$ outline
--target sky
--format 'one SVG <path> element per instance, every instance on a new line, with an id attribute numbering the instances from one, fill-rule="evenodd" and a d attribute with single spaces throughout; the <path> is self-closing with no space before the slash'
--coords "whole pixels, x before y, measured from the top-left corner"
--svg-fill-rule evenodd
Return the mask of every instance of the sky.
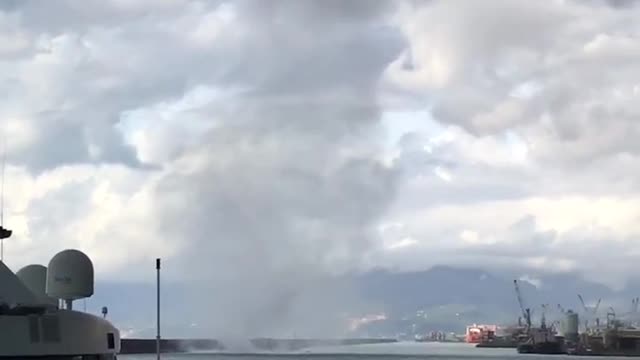
<path id="1" fill-rule="evenodd" d="M 528 276 L 544 272 L 574 272 L 616 287 L 633 277 L 640 246 L 640 142 L 640 82 L 639 1 L 415 0 L 321 0 L 213 1 L 167 0 L 45 1 L 27 0 L 0 3 L 0 131 L 6 147 L 5 224 L 15 235 L 5 243 L 5 262 L 14 269 L 30 263 L 46 263 L 59 249 L 78 248 L 93 258 L 98 280 L 116 282 L 153 281 L 154 258 L 163 257 L 167 279 L 192 279 L 201 296 L 220 289 L 233 289 L 235 295 L 218 296 L 219 309 L 235 305 L 238 314 L 286 316 L 274 310 L 293 300 L 290 312 L 306 312 L 323 292 L 308 285 L 333 275 L 382 267 L 402 271 L 426 269 L 435 265 L 482 267 L 489 270 L 514 269 Z M 248 321 L 236 331 L 256 326 Z"/>

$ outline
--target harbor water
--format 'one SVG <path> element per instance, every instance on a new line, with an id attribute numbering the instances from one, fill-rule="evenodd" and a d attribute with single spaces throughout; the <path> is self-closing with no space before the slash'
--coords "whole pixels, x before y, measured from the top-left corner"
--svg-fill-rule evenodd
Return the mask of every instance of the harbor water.
<path id="1" fill-rule="evenodd" d="M 421 358 L 433 360 L 465 360 L 474 359 L 495 360 L 506 359 L 511 360 L 528 359 L 532 360 L 539 359 L 549 359 L 550 355 L 523 355 L 517 353 L 515 349 L 491 349 L 475 348 L 473 344 L 457 343 L 426 343 L 401 342 L 389 344 L 361 345 L 348 346 L 322 347 L 294 352 L 279 353 L 267 352 L 259 352 L 253 353 L 245 351 L 240 351 L 233 353 L 220 353 L 204 352 L 184 354 L 162 354 L 162 360 L 292 360 L 296 359 L 315 360 L 361 360 L 365 359 L 388 360 L 417 359 Z M 119 360 L 154 360 L 156 355 L 119 355 Z M 583 357 L 556 355 L 551 355 L 555 359 L 561 360 L 568 359 L 587 359 L 592 357 Z"/>

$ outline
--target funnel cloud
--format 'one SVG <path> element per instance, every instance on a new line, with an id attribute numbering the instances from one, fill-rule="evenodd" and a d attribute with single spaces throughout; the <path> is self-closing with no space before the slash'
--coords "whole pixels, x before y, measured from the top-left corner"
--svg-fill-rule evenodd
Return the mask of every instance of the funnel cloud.
<path id="1" fill-rule="evenodd" d="M 224 104 L 208 110 L 216 119 L 216 125 L 197 143 L 185 150 L 177 161 L 197 161 L 198 165 L 183 174 L 172 174 L 158 183 L 159 214 L 172 237 L 185 244 L 178 256 L 183 276 L 193 281 L 198 312 L 206 307 L 212 334 L 252 336 L 334 336 L 345 330 L 346 318 L 340 318 L 356 301 L 347 284 L 334 280 L 340 274 L 357 268 L 377 236 L 376 225 L 393 197 L 396 176 L 393 169 L 383 164 L 379 147 L 374 140 L 380 128 L 380 112 L 375 93 L 377 81 L 385 67 L 394 58 L 392 30 L 383 28 L 372 34 L 366 30 L 372 17 L 380 15 L 363 2 L 348 3 L 303 1 L 242 4 L 239 23 L 250 27 L 243 42 L 234 45 L 232 53 L 254 52 L 251 65 L 244 57 L 228 64 L 231 73 L 241 74 L 242 85 L 250 87 Z M 171 194 L 178 202 L 163 202 L 161 194 Z M 365 61 L 353 57 L 355 53 L 367 53 Z M 363 11 L 350 8 L 361 3 Z M 298 30 L 306 27 L 309 38 Z M 275 18 L 282 18 L 282 23 L 272 23 Z M 260 48 L 258 43 L 275 45 Z"/>

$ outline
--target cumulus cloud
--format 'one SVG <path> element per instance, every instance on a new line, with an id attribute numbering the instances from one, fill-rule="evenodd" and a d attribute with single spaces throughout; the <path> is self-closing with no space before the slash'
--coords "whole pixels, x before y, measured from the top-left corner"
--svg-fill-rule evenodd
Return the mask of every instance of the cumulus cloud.
<path id="1" fill-rule="evenodd" d="M 440 121 L 460 125 L 474 134 L 489 135 L 516 129 L 529 145 L 533 157 L 541 161 L 589 162 L 598 157 L 625 151 L 635 153 L 631 138 L 635 133 L 635 74 L 638 70 L 634 60 L 637 48 L 637 24 L 629 22 L 637 8 L 614 8 L 605 3 L 563 2 L 545 3 L 498 1 L 474 5 L 460 1 L 429 3 L 407 12 L 399 21 L 409 41 L 411 69 L 391 65 L 387 72 L 388 82 L 394 86 L 409 89 L 432 105 L 434 116 Z M 613 121 L 619 126 L 608 126 Z"/>
<path id="2" fill-rule="evenodd" d="M 388 221 L 404 223 L 403 233 L 383 236 L 409 237 L 418 241 L 409 251 L 384 258 L 388 266 L 422 268 L 428 263 L 451 263 L 495 267 L 524 268 L 522 272 L 547 270 L 578 271 L 604 282 L 619 282 L 629 278 L 629 253 L 638 248 L 637 208 L 633 200 L 637 195 L 637 113 L 637 49 L 638 25 L 631 20 L 638 12 L 637 2 L 579 1 L 527 2 L 491 1 L 480 4 L 458 1 L 405 2 L 394 19 L 407 38 L 407 48 L 386 70 L 381 91 L 389 103 L 419 112 L 428 111 L 427 126 L 403 136 L 394 149 L 396 162 L 406 176 Z M 602 272 L 601 262 L 617 264 Z"/>

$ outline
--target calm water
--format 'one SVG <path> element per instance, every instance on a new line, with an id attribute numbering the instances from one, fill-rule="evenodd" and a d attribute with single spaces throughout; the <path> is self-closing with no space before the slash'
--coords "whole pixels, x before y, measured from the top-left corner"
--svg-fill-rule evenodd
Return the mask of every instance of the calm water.
<path id="1" fill-rule="evenodd" d="M 589 359 L 589 357 L 577 357 L 553 355 L 518 355 L 515 349 L 478 349 L 468 344 L 446 343 L 396 343 L 387 344 L 326 347 L 312 349 L 295 353 L 277 353 L 231 354 L 199 353 L 173 355 L 163 354 L 162 360 L 293 360 L 297 359 L 312 360 L 316 359 L 323 360 L 360 360 L 371 358 L 378 360 L 394 360 L 426 358 L 434 360 L 478 359 L 493 360 L 498 360 L 502 359 L 511 360 L 528 359 L 526 360 L 547 359 L 559 360 L 570 359 L 574 360 L 581 359 Z M 120 355 L 119 360 L 150 360 L 155 359 L 155 355 Z M 603 356 L 592 359 L 605 359 Z"/>

